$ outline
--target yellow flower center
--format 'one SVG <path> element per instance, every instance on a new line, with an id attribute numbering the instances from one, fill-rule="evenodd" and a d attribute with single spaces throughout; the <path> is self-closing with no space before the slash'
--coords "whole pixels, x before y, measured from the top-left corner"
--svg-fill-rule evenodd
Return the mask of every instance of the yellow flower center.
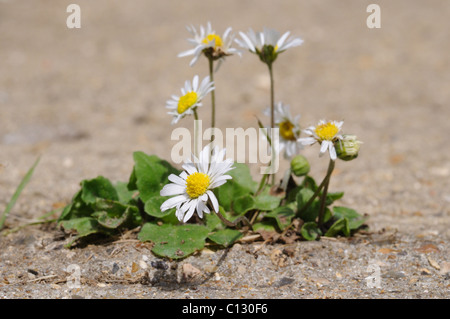
<path id="1" fill-rule="evenodd" d="M 337 133 L 339 132 L 339 128 L 333 123 L 332 122 L 328 122 L 328 123 L 318 125 L 315 130 L 315 131 L 317 135 L 321 140 L 325 140 L 332 141 Z"/>
<path id="2" fill-rule="evenodd" d="M 278 50 L 278 45 L 275 45 L 274 50 L 274 52 L 277 52 Z"/>
<path id="3" fill-rule="evenodd" d="M 224 44 L 223 43 L 221 37 L 215 34 L 209 34 L 203 39 L 202 43 L 207 44 L 208 44 L 212 41 L 215 40 L 215 48 L 220 47 Z"/>
<path id="4" fill-rule="evenodd" d="M 294 125 L 288 120 L 284 121 L 279 124 L 280 134 L 284 140 L 296 140 L 295 135 L 293 131 Z"/>
<path id="5" fill-rule="evenodd" d="M 188 92 L 188 93 L 181 97 L 180 98 L 178 104 L 177 112 L 180 114 L 184 113 L 184 112 L 197 102 L 197 93 L 195 92 Z"/>
<path id="6" fill-rule="evenodd" d="M 186 178 L 186 191 L 189 196 L 194 199 L 202 195 L 206 192 L 210 182 L 209 176 L 206 174 L 197 172 L 190 175 Z"/>

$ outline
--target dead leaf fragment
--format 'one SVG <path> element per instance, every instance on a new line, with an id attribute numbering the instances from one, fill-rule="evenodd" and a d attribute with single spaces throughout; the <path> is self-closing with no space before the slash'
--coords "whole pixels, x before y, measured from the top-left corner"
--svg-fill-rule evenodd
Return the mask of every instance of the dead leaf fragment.
<path id="1" fill-rule="evenodd" d="M 430 265 L 431 266 L 437 270 L 440 270 L 441 269 L 439 265 L 436 261 L 429 257 L 427 257 L 428 261 Z"/>
<path id="2" fill-rule="evenodd" d="M 138 271 L 139 269 L 138 263 L 137 265 L 134 261 L 132 264 L 132 267 L 131 272 L 134 273 Z"/>
<path id="3" fill-rule="evenodd" d="M 400 251 L 390 248 L 382 248 L 377 251 L 378 252 L 384 254 L 395 253 Z"/>
<path id="4" fill-rule="evenodd" d="M 182 270 L 183 278 L 187 280 L 194 278 L 200 275 L 201 273 L 201 271 L 197 268 L 193 266 L 193 265 L 189 263 L 185 263 L 184 265 L 183 263 Z"/>
<path id="5" fill-rule="evenodd" d="M 274 265 L 278 267 L 284 267 L 288 264 L 287 263 L 288 256 L 285 254 L 279 249 L 274 249 L 271 254 L 270 257 L 271 260 Z"/>
<path id="6" fill-rule="evenodd" d="M 444 275 L 448 273 L 450 273 L 450 262 L 445 261 L 440 264 L 440 274 Z"/>
<path id="7" fill-rule="evenodd" d="M 424 253 L 439 252 L 439 249 L 433 244 L 425 244 L 415 250 L 421 253 Z"/>
<path id="8" fill-rule="evenodd" d="M 418 270 L 421 272 L 421 275 L 430 275 L 431 273 L 432 272 L 428 269 L 426 268 L 422 268 Z"/>

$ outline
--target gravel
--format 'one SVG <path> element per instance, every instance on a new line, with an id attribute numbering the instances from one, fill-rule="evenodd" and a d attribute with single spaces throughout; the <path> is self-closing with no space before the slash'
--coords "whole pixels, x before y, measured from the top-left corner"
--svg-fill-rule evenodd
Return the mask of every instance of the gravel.
<path id="1" fill-rule="evenodd" d="M 132 153 L 139 150 L 168 159 L 175 141 L 170 140 L 172 129 L 191 125 L 187 119 L 172 127 L 164 107 L 165 101 L 196 73 L 207 75 L 206 61 L 201 59 L 191 69 L 188 58 L 176 58 L 178 53 L 189 48 L 185 26 L 203 24 L 210 20 L 220 34 L 230 25 L 234 31 L 272 27 L 304 38 L 304 45 L 281 54 L 274 65 L 276 99 L 291 105 L 292 112 L 301 114 L 301 124 L 308 127 L 322 118 L 344 120 L 344 132 L 356 134 L 364 143 L 357 161 L 337 163 L 330 185 L 330 191 L 346 191 L 341 203 L 368 215 L 369 230 L 349 238 L 323 239 L 313 242 L 277 243 L 243 242 L 225 250 L 207 246 L 201 251 L 178 262 L 158 258 L 151 253 L 151 244 L 137 241 L 134 233 L 109 241 L 99 240 L 71 249 L 63 248 L 67 240 L 54 225 L 28 226 L 0 239 L 0 298 L 300 298 L 406 298 L 410 299 L 449 298 L 450 153 L 445 148 L 450 131 L 449 49 L 450 5 L 446 0 L 434 0 L 432 6 L 417 0 L 377 1 L 381 8 L 381 29 L 366 28 L 368 2 L 347 1 L 345 6 L 333 1 L 233 1 L 215 2 L 197 0 L 186 2 L 136 1 L 128 3 L 78 0 L 82 14 L 81 29 L 67 29 L 66 3 L 55 4 L 40 0 L 32 7 L 24 1 L 0 1 L 0 59 L 2 67 L 0 79 L 0 206 L 6 205 L 21 179 L 39 155 L 41 160 L 30 183 L 23 192 L 6 223 L 8 229 L 23 225 L 68 202 L 78 189 L 80 181 L 102 175 L 114 181 L 127 180 L 133 165 Z M 255 115 L 260 117 L 269 100 L 267 69 L 253 56 L 245 52 L 242 57 L 228 57 L 215 76 L 219 127 L 256 127 Z M 311 162 L 313 176 L 319 179 L 325 174 L 327 160 L 317 158 L 317 148 L 311 146 L 302 152 Z M 210 115 L 206 102 L 200 117 L 207 122 Z"/>

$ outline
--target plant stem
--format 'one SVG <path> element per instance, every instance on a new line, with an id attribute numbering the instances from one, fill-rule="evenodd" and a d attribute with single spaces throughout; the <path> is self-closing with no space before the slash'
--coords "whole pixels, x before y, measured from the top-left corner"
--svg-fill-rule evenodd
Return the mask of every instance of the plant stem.
<path id="1" fill-rule="evenodd" d="M 324 189 L 321 196 L 320 202 L 320 206 L 318 218 L 318 227 L 321 228 L 323 223 L 323 221 L 326 205 L 326 199 L 330 178 L 336 162 L 331 159 L 330 160 L 327 173 L 327 177 L 325 180 Z"/>
<path id="2" fill-rule="evenodd" d="M 211 142 L 214 140 L 215 136 L 214 137 L 215 119 L 215 87 L 214 90 L 211 91 L 211 103 L 212 107 L 211 114 Z M 210 80 L 212 82 L 214 81 L 214 77 L 213 62 L 214 62 L 212 57 L 210 57 L 208 58 L 209 62 L 209 66 Z"/>
<path id="3" fill-rule="evenodd" d="M 274 79 L 273 74 L 272 63 L 267 63 L 269 69 L 270 81 L 270 98 L 271 118 L 271 122 L 270 126 L 271 130 L 275 127 L 274 110 Z M 272 160 L 271 164 L 275 163 L 274 162 L 274 157 L 275 153 L 272 145 Z M 276 184 L 275 183 L 275 173 L 273 173 L 272 176 L 272 185 Z"/>
<path id="4" fill-rule="evenodd" d="M 299 210 L 298 214 L 302 213 L 304 211 L 312 204 L 314 200 L 320 193 L 320 192 L 325 185 L 329 180 L 335 165 L 334 161 L 331 161 L 330 159 L 330 163 L 328 168 L 327 173 L 323 180 L 313 195 L 303 207 Z"/>
<path id="5" fill-rule="evenodd" d="M 198 117 L 197 108 L 196 106 L 193 110 L 194 114 L 194 153 L 197 158 L 198 158 L 199 154 L 198 145 L 198 136 L 199 132 L 198 127 Z"/>
<path id="6" fill-rule="evenodd" d="M 252 225 L 251 224 L 245 216 L 238 217 L 235 221 L 232 222 L 226 219 L 220 212 L 216 212 L 213 210 L 214 211 L 216 215 L 226 226 L 235 228 L 241 221 L 247 226 L 251 229 L 252 229 Z"/>

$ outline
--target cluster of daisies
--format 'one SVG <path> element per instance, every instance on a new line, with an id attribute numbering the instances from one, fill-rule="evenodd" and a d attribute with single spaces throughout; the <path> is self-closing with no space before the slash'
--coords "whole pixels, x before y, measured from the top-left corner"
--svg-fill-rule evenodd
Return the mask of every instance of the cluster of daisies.
<path id="1" fill-rule="evenodd" d="M 219 203 L 212 190 L 224 184 L 231 176 L 226 174 L 233 169 L 233 161 L 225 158 L 225 149 L 221 150 L 217 148 L 211 149 L 208 144 L 199 154 L 193 155 L 193 161 L 187 160 L 183 166 L 184 171 L 178 176 L 173 174 L 169 176 L 170 184 L 165 185 L 161 192 L 161 196 L 174 196 L 165 201 L 161 206 L 161 211 L 176 208 L 176 216 L 180 221 L 187 222 L 196 213 L 201 219 L 204 213 L 214 212 L 219 214 Z M 281 34 L 275 30 L 266 28 L 261 32 L 256 32 L 251 29 L 246 33 L 239 31 L 240 39 L 235 39 L 231 28 L 227 28 L 222 36 L 216 33 L 209 22 L 206 27 L 201 26 L 197 29 L 193 26 L 186 27 L 192 37 L 187 40 L 194 48 L 179 53 L 178 57 L 193 56 L 189 66 L 193 66 L 203 55 L 209 60 L 210 64 L 217 61 L 216 72 L 227 56 L 236 55 L 242 56 L 242 49 L 246 50 L 256 55 L 271 68 L 272 64 L 280 54 L 290 48 L 298 46 L 304 43 L 302 39 L 290 36 L 290 32 Z M 289 159 L 298 154 L 305 145 L 320 144 L 319 157 L 328 152 L 331 160 L 335 161 L 338 157 L 347 160 L 352 158 L 352 153 L 357 156 L 360 142 L 353 136 L 341 135 L 343 121 L 320 121 L 316 126 L 312 126 L 302 130 L 298 122 L 300 117 L 291 115 L 289 106 L 280 102 L 275 105 L 271 105 L 264 113 L 273 117 L 271 122 L 279 131 L 279 147 L 277 152 L 284 152 L 284 157 Z M 166 107 L 173 118 L 172 124 L 176 124 L 183 118 L 189 115 L 194 115 L 197 120 L 197 108 L 202 106 L 202 100 L 215 89 L 211 74 L 200 81 L 199 76 L 195 75 L 192 81 L 186 81 L 180 95 L 172 95 L 171 99 L 167 101 Z M 241 49 L 232 48 L 233 43 L 239 44 Z M 306 137 L 300 137 L 301 133 L 305 133 Z"/>

